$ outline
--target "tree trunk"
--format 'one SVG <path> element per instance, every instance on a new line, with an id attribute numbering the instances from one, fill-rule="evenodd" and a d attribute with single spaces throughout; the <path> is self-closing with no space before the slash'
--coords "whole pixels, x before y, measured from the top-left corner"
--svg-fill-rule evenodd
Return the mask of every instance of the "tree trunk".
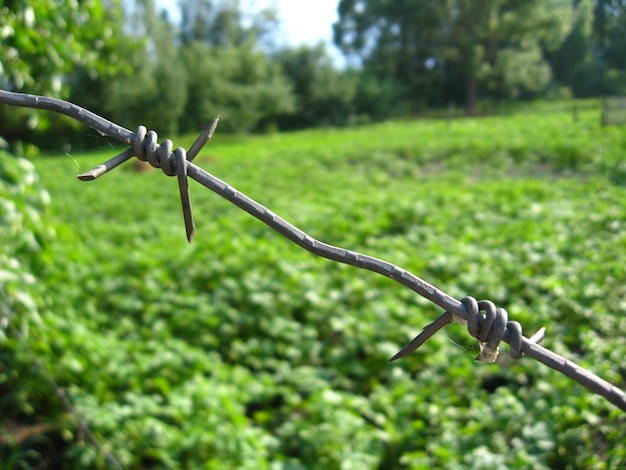
<path id="1" fill-rule="evenodd" d="M 468 79 L 466 95 L 465 110 L 466 114 L 470 116 L 474 115 L 476 112 L 476 105 L 478 94 L 478 84 L 476 78 L 472 77 Z"/>

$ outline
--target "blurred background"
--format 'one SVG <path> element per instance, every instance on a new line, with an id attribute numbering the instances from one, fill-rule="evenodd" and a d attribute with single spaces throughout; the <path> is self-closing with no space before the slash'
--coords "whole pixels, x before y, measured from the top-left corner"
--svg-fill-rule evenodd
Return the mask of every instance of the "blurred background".
<path id="1" fill-rule="evenodd" d="M 562 100 L 625 94 L 626 31 L 622 1 L 562 0 L 519 2 L 428 1 L 424 2 L 352 1 L 333 2 L 221 1 L 198 0 L 124 1 L 109 0 L 77 2 L 36 2 L 31 5 L 5 3 L 2 21 L 1 82 L 2 88 L 63 97 L 126 126 L 135 126 L 138 120 L 164 134 L 198 131 L 217 108 L 224 118 L 220 131 L 243 133 L 355 124 L 402 117 L 431 116 L 437 112 L 474 115 L 505 111 L 512 103 L 541 99 Z M 46 133 L 72 141 L 80 126 L 61 117 L 38 115 L 37 125 L 31 111 L 3 109 L 0 133 L 7 140 L 39 138 L 43 145 Z"/>
<path id="2" fill-rule="evenodd" d="M 545 345 L 624 389 L 626 385 L 626 265 L 623 261 L 626 244 L 626 0 L 344 0 L 340 1 L 110 0 L 14 0 L 0 3 L 0 89 L 63 98 L 134 130 L 141 124 L 187 148 L 215 115 L 222 115 L 217 133 L 195 162 L 320 240 L 396 263 L 453 296 L 492 300 L 522 324 L 527 336 L 546 326 Z M 413 355 L 390 365 L 387 360 L 441 312 L 434 305 L 386 278 L 311 256 L 203 187 L 190 184 L 197 229 L 193 245 L 186 244 L 177 186 L 158 171 L 130 163 L 89 184 L 74 177 L 121 152 L 114 142 L 66 116 L 0 104 L 0 469 L 130 468 L 379 469 L 625 468 L 626 464 L 626 420 L 622 412 L 574 382 L 528 358 L 512 361 L 505 345 L 496 365 L 474 363 L 480 348 L 460 325 L 450 325 Z"/>

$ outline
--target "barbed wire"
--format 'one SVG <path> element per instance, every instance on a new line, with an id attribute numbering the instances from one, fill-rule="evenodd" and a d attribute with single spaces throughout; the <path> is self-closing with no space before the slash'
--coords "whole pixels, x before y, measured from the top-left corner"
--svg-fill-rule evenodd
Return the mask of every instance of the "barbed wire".
<path id="1" fill-rule="evenodd" d="M 520 323 L 509 320 L 507 311 L 486 300 L 477 301 L 472 296 L 458 300 L 408 271 L 389 262 L 319 241 L 228 184 L 194 164 L 193 160 L 215 132 L 219 117 L 215 118 L 201 134 L 188 151 L 180 147 L 173 150 L 172 141 L 166 140 L 159 146 L 157 133 L 140 125 L 135 133 L 74 104 L 57 99 L 0 90 L 0 103 L 47 110 L 67 115 L 89 126 L 104 135 L 131 146 L 126 150 L 93 169 L 77 176 L 84 181 L 92 181 L 112 170 L 134 156 L 162 170 L 167 176 L 177 176 L 188 242 L 192 240 L 195 229 L 187 179 L 191 178 L 264 223 L 300 247 L 318 256 L 383 275 L 405 286 L 442 308 L 445 312 L 389 360 L 394 362 L 416 350 L 438 331 L 453 321 L 467 326 L 469 334 L 479 341 L 481 348 L 477 361 L 494 363 L 499 353 L 499 343 L 503 341 L 509 344 L 511 356 L 517 360 L 525 355 L 531 357 L 570 378 L 607 400 L 622 410 L 626 412 L 626 394 L 620 389 L 573 362 L 539 345 L 545 335 L 545 327 L 530 337 L 524 337 Z"/>

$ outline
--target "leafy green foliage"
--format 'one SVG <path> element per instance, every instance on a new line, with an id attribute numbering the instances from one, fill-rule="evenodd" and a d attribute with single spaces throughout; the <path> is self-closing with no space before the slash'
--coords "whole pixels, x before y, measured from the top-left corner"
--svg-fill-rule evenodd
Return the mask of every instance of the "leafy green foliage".
<path id="1" fill-rule="evenodd" d="M 264 46 L 272 47 L 274 39 L 274 34 L 278 26 L 278 18 L 275 5 L 261 8 L 254 4 L 243 3 L 239 0 L 233 0 L 229 2 L 209 0 L 181 0 L 179 4 L 181 16 L 179 39 L 184 44 L 189 44 L 197 42 L 217 47 L 237 47 L 255 42 Z"/>
<path id="2" fill-rule="evenodd" d="M 189 45 L 182 51 L 189 82 L 188 88 L 189 93 L 182 120 L 184 129 L 204 128 L 218 109 L 224 119 L 226 131 L 244 133 L 255 130 L 264 124 L 270 124 L 281 114 L 288 113 L 294 110 L 294 99 L 288 82 L 277 64 L 271 62 L 268 56 L 258 51 L 250 44 L 238 47 L 214 47 L 197 42 Z"/>
<path id="3" fill-rule="evenodd" d="M 303 46 L 296 48 L 286 48 L 276 54 L 275 59 L 280 65 L 282 71 L 292 85 L 296 100 L 296 109 L 291 111 L 291 115 L 284 116 L 280 123 L 281 129 L 289 129 L 311 127 L 325 125 L 344 125 L 354 118 L 355 111 L 354 107 L 359 79 L 356 73 L 336 70 L 322 42 L 315 47 Z"/>
<path id="4" fill-rule="evenodd" d="M 244 133 L 274 128 L 279 115 L 290 114 L 295 110 L 291 84 L 276 62 L 258 47 L 257 41 L 269 34 L 265 30 L 271 22 L 270 11 L 258 12 L 248 29 L 241 22 L 249 20 L 236 3 L 218 7 L 210 2 L 185 2 L 181 5 L 185 19 L 180 35 L 175 34 L 177 27 L 164 15 L 156 15 L 152 1 L 140 1 L 135 13 L 127 12 L 136 35 L 124 35 L 119 47 L 126 52 L 125 59 L 126 68 L 113 76 L 98 76 L 93 78 L 88 74 L 79 75 L 73 86 L 71 100 L 94 111 L 98 111 L 121 125 L 134 129 L 140 123 L 164 135 L 171 135 L 181 130 L 188 132 L 203 128 L 218 113 L 224 117 L 223 131 Z M 236 129 L 227 123 L 238 123 Z"/>
<path id="5" fill-rule="evenodd" d="M 41 273 L 44 247 L 52 236 L 51 227 L 42 221 L 40 214 L 49 202 L 48 192 L 38 187 L 38 177 L 31 163 L 24 159 L 18 159 L 7 153 L 0 151 L 0 235 L 3 241 L 0 257 L 0 339 L 4 339 L 4 333 L 13 315 L 17 312 L 25 313 L 25 318 L 38 319 L 37 303 L 32 293 L 35 280 L 33 273 Z"/>
<path id="6" fill-rule="evenodd" d="M 106 63 L 105 59 L 116 58 L 111 56 L 115 46 L 115 20 L 119 20 L 119 3 L 115 0 L 111 2 L 110 8 L 106 8 L 103 2 L 91 0 L 78 2 L 70 0 L 45 0 L 32 3 L 16 1 L 3 2 L 0 12 L 0 36 L 2 47 L 0 51 L 0 84 L 20 90 L 27 90 L 40 94 L 60 94 L 62 85 L 61 76 L 79 65 L 91 67 L 94 71 L 113 67 L 116 60 Z"/>
<path id="7" fill-rule="evenodd" d="M 552 95 L 584 97 L 623 93 L 626 4 L 623 0 L 586 0 L 571 2 L 567 0 L 533 1 L 490 0 L 410 1 L 364 0 L 341 0 L 338 5 L 339 19 L 333 26 L 335 44 L 349 57 L 358 59 L 362 63 L 364 74 L 383 80 L 395 80 L 399 87 L 395 103 L 406 106 L 412 112 L 430 107 L 443 107 L 451 102 L 464 103 L 467 113 L 477 112 L 480 100 L 524 99 Z"/>
<path id="8" fill-rule="evenodd" d="M 48 437 L 43 435 L 44 430 L 53 435 L 59 428 L 68 426 L 54 395 L 33 365 L 33 359 L 15 337 L 28 338 L 30 328 L 40 329 L 44 327 L 40 315 L 46 304 L 37 280 L 47 273 L 47 249 L 55 235 L 51 225 L 42 216 L 49 203 L 48 193 L 41 188 L 34 167 L 30 162 L 0 151 L 0 237 L 2 241 L 0 248 L 0 465 L 4 468 L 25 468 L 26 463 L 40 460 L 42 448 L 46 449 L 49 460 L 52 446 Z M 7 430 L 12 428 L 18 431 L 14 436 Z"/>
<path id="9" fill-rule="evenodd" d="M 528 358 L 513 362 L 504 352 L 498 365 L 475 364 L 476 345 L 458 324 L 437 335 L 415 355 L 389 366 L 386 359 L 439 313 L 430 303 L 383 277 L 312 257 L 215 195 L 192 184 L 197 233 L 193 246 L 186 245 L 175 183 L 158 172 L 136 174 L 118 170 L 89 185 L 73 179 L 77 163 L 66 157 L 36 159 L 36 165 L 53 197 L 51 210 L 58 233 L 48 274 L 37 285 L 45 301 L 44 325 L 33 331 L 29 340 L 106 446 L 128 468 L 193 468 L 348 467 L 423 468 L 569 467 L 622 466 L 626 458 L 624 417 L 596 395 Z M 349 130 L 312 131 L 235 140 L 218 136 L 198 158 L 199 164 L 321 240 L 374 255 L 399 264 L 455 296 L 471 295 L 496 301 L 530 333 L 542 326 L 548 327 L 547 345 L 623 388 L 624 287 L 626 275 L 622 258 L 626 225 L 623 187 L 609 181 L 610 171 L 623 160 L 624 136 L 617 128 L 599 128 L 597 111 L 581 111 L 575 124 L 565 112 L 473 120 L 388 123 Z M 64 456 L 75 468 L 91 468 L 103 458 L 78 440 Z M 82 171 L 111 155 L 108 151 L 76 157 Z"/>
<path id="10" fill-rule="evenodd" d="M 338 5 L 339 20 L 334 26 L 335 42 L 345 53 L 361 57 L 365 70 L 380 78 L 393 77 L 406 87 L 404 99 L 416 107 L 441 106 L 450 100 L 465 103 L 467 112 L 474 113 L 480 92 L 495 98 L 540 95 L 551 80 L 551 71 L 543 52 L 557 47 L 565 33 L 566 18 L 571 8 L 569 4 L 560 0 L 516 2 L 503 0 L 474 1 L 469 0 L 455 1 L 392 2 L 383 0 L 343 0 Z"/>
<path id="11" fill-rule="evenodd" d="M 594 3 L 594 18 L 593 23 L 594 37 L 610 68 L 623 71 L 626 65 L 623 51 L 626 44 L 626 36 L 624 27 L 626 24 L 626 2 L 623 0 L 596 0 Z"/>
<path id="12" fill-rule="evenodd" d="M 101 107 L 107 116 L 111 117 L 120 124 L 135 129 L 139 122 L 158 132 L 172 135 L 178 131 L 178 124 L 184 112 L 187 95 L 187 74 L 178 50 L 175 46 L 172 26 L 165 17 L 157 17 L 147 1 L 148 7 L 135 14 L 136 25 L 143 24 L 146 30 L 146 37 L 126 40 L 128 70 L 113 77 L 100 77 L 96 81 L 102 83 L 103 93 L 107 99 L 102 100 L 102 96 L 93 93 L 92 80 L 84 77 L 82 93 L 75 97 L 81 102 L 92 103 L 101 100 L 96 109 Z"/>
<path id="13" fill-rule="evenodd" d="M 120 0 L 109 0 L 105 2 L 98 0 L 42 0 L 34 2 L 4 1 L 0 6 L 0 88 L 15 91 L 39 94 L 54 97 L 65 96 L 69 93 L 71 78 L 76 73 L 83 73 L 93 77 L 109 77 L 124 70 L 126 62 L 124 56 Z M 0 106 L 0 135 L 11 143 L 22 140 L 33 142 L 36 134 L 45 132 L 57 138 L 61 133 L 70 134 L 73 128 L 64 117 L 24 108 L 12 108 Z"/>

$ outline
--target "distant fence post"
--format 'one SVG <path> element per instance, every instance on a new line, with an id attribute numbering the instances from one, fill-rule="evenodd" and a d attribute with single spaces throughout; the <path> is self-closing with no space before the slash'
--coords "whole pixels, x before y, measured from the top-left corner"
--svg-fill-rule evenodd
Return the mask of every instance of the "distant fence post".
<path id="1" fill-rule="evenodd" d="M 456 108 L 455 103 L 454 101 L 450 101 L 448 102 L 447 113 L 447 118 L 448 124 L 449 126 L 454 119 L 455 119 L 456 115 Z"/>
<path id="2" fill-rule="evenodd" d="M 607 97 L 602 100 L 601 126 L 615 125 L 626 125 L 626 97 Z"/>

